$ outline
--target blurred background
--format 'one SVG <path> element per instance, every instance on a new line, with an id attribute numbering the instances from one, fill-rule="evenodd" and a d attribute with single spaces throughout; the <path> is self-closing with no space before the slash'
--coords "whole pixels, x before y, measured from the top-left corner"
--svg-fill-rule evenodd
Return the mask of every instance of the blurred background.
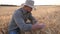
<path id="1" fill-rule="evenodd" d="M 60 34 L 60 0 L 34 0 L 35 1 L 35 7 L 36 9 L 35 9 L 32 11 L 33 16 L 38 20 L 39 23 L 45 23 L 46 24 L 46 27 L 43 30 L 37 31 L 37 33 L 35 32 L 36 34 Z M 7 28 L 8 28 L 8 25 L 13 13 L 14 13 L 14 11 L 22 7 L 23 4 L 26 0 L 0 0 L 0 34 L 8 34 Z M 27 34 L 29 34 L 28 32 Z M 34 32 L 33 32 L 34 33 Z"/>

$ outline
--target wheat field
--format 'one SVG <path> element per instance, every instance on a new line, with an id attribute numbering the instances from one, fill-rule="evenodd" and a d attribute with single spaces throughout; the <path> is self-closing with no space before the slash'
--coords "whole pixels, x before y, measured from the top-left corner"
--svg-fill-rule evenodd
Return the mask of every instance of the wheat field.
<path id="1" fill-rule="evenodd" d="M 39 23 L 45 23 L 46 25 L 47 26 L 43 29 L 36 32 L 34 33 L 37 34 L 60 34 L 60 6 L 36 6 L 36 10 L 34 10 L 32 11 L 32 15 L 37 19 Z M 21 7 L 17 7 L 13 6 L 15 7 L 9 6 L 0 6 L 0 34 L 8 34 L 8 30 L 7 32 L 9 22 L 12 16 L 12 15 L 16 9 L 20 8 Z"/>

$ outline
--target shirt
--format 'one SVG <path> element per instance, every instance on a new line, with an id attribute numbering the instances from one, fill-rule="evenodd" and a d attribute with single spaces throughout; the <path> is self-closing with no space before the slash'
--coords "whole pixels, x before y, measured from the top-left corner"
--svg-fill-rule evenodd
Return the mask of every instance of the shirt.
<path id="1" fill-rule="evenodd" d="M 16 10 L 12 16 L 12 18 L 10 22 L 8 27 L 8 31 L 14 30 L 14 29 L 18 28 L 23 31 L 30 31 L 32 28 L 32 24 L 37 22 L 37 20 L 33 17 L 31 13 L 29 13 L 25 10 L 22 8 L 20 8 Z M 26 24 L 27 22 L 27 20 L 29 20 L 31 24 Z"/>

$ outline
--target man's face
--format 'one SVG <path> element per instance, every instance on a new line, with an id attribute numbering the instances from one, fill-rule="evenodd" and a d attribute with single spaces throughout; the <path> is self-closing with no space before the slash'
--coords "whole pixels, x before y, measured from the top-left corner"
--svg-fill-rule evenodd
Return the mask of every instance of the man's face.
<path id="1" fill-rule="evenodd" d="M 32 8 L 27 6 L 25 6 L 25 7 L 27 11 L 27 12 L 31 12 L 32 10 Z"/>

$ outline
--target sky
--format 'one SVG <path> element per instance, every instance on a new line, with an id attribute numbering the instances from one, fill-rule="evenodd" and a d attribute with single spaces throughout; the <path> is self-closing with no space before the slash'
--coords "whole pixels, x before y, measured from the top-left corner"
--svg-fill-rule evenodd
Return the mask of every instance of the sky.
<path id="1" fill-rule="evenodd" d="M 60 5 L 60 0 L 33 0 L 35 1 L 35 5 Z M 3 4 L 15 5 L 20 5 L 26 1 L 27 0 L 0 0 L 0 5 Z"/>

